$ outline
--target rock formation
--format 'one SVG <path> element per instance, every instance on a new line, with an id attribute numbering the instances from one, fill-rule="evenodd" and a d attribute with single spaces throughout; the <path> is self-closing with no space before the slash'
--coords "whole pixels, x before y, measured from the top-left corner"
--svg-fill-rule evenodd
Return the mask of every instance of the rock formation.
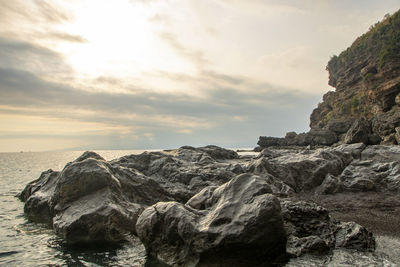
<path id="1" fill-rule="evenodd" d="M 271 150 L 267 148 L 255 156 L 240 156 L 233 151 L 213 146 L 199 148 L 185 147 L 173 150 L 125 156 L 111 161 L 106 161 L 94 152 L 86 152 L 76 160 L 67 164 L 61 172 L 47 170 L 36 180 L 28 184 L 18 197 L 25 202 L 24 211 L 29 220 L 40 222 L 47 222 L 52 225 L 56 233 L 69 243 L 116 242 L 129 239 L 129 235 L 137 235 L 144 244 L 149 257 L 173 266 L 206 266 L 210 264 L 245 266 L 253 265 L 267 266 L 272 262 L 281 262 L 290 257 L 296 257 L 309 253 L 325 253 L 337 247 L 350 248 L 361 250 L 373 250 L 375 246 L 373 235 L 357 223 L 342 223 L 332 218 L 326 209 L 315 204 L 297 200 L 297 194 L 333 194 L 338 192 L 379 191 L 400 191 L 400 151 L 397 147 L 375 146 L 368 147 L 360 143 L 316 150 L 304 149 Z"/>
<path id="2" fill-rule="evenodd" d="M 341 222 L 330 215 L 328 210 L 316 203 L 303 200 L 338 194 L 347 194 L 347 198 L 334 200 L 338 207 L 346 207 L 348 200 L 358 193 L 378 192 L 389 194 L 400 203 L 400 146 L 388 146 L 376 144 L 400 144 L 400 13 L 398 12 L 371 28 L 369 32 L 357 39 L 350 48 L 330 60 L 327 67 L 330 76 L 329 84 L 337 89 L 323 96 L 323 102 L 311 113 L 310 132 L 304 133 L 288 132 L 284 138 L 260 137 L 257 156 L 239 156 L 236 152 L 215 146 L 197 148 L 186 146 L 173 150 L 129 155 L 110 161 L 93 152 L 86 152 L 76 160 L 67 164 L 62 171 L 45 170 L 37 180 L 28 184 L 18 197 L 25 202 L 24 213 L 30 221 L 49 223 L 55 232 L 69 243 L 118 242 L 129 239 L 129 235 L 137 235 L 144 245 L 150 259 L 168 266 L 269 266 L 283 263 L 289 258 L 309 254 L 321 255 L 337 248 L 371 251 L 375 249 L 375 239 L 366 228 L 352 221 Z M 398 213 L 395 207 L 393 211 L 397 218 Z M 313 149 L 320 145 L 329 147 Z"/>
<path id="3" fill-rule="evenodd" d="M 322 101 L 313 111 L 310 117 L 310 129 L 309 133 L 298 134 L 291 132 L 284 138 L 260 137 L 258 144 L 262 147 L 299 145 L 297 146 L 318 145 L 331 145 L 337 142 L 350 144 L 362 142 L 366 144 L 400 144 L 400 100 L 400 10 L 391 16 L 385 16 L 384 20 L 371 27 L 369 31 L 355 40 L 353 44 L 339 55 L 331 58 L 326 68 L 329 73 L 329 84 L 336 90 L 327 92 L 323 97 Z"/>

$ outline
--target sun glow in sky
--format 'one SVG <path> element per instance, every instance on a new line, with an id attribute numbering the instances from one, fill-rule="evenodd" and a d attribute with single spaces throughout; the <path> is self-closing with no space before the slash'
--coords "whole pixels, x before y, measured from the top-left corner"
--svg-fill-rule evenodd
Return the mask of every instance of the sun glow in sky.
<path id="1" fill-rule="evenodd" d="M 40 0 L 0 0 L 0 126 L 0 151 L 79 149 L 135 149 L 168 148 L 184 145 L 197 145 L 215 144 L 227 147 L 254 147 L 259 135 L 283 136 L 287 131 L 307 131 L 309 115 L 324 93 L 329 89 L 325 67 L 331 55 L 339 53 L 351 44 L 353 40 L 388 13 L 394 13 L 399 7 L 399 0 L 368 1 L 246 0 L 56 0 L 52 1 Z"/>

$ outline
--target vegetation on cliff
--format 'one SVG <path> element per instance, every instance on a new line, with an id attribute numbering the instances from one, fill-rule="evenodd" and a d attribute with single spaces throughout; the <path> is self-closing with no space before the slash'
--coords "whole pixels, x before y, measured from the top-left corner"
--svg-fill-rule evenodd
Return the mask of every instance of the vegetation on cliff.
<path id="1" fill-rule="evenodd" d="M 350 64 L 361 56 L 373 57 L 379 61 L 378 65 L 379 69 L 383 68 L 387 63 L 394 62 L 398 62 L 400 59 L 400 13 L 399 11 L 391 15 L 387 14 L 381 22 L 378 22 L 370 27 L 369 31 L 356 39 L 350 47 L 345 50 L 338 56 L 334 55 L 328 63 L 327 68 L 328 71 L 334 73 L 339 70 L 338 66 L 342 64 Z"/>
<path id="2" fill-rule="evenodd" d="M 400 10 L 392 15 L 386 14 L 383 20 L 370 27 L 369 31 L 356 39 L 351 46 L 338 55 L 331 58 L 326 68 L 329 73 L 329 84 L 337 90 L 328 92 L 323 96 L 323 100 L 313 112 L 310 117 L 310 128 L 335 129 L 339 125 L 350 125 L 358 120 L 365 120 L 372 128 L 368 131 L 374 135 L 374 144 L 380 139 L 385 143 L 399 143 L 400 135 L 395 138 L 400 129 Z M 341 141 L 343 136 L 339 136 Z"/>

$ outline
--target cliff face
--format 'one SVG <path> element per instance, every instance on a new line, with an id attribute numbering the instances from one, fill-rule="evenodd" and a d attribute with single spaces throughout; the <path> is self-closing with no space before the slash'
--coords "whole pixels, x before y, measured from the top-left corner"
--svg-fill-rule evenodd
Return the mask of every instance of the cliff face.
<path id="1" fill-rule="evenodd" d="M 379 139 L 384 143 L 400 143 L 400 137 L 395 129 L 400 126 L 400 10 L 391 16 L 385 16 L 384 20 L 372 26 L 368 32 L 361 36 L 347 49 L 338 56 L 333 56 L 326 67 L 329 72 L 329 85 L 335 87 L 336 91 L 330 91 L 323 96 L 323 100 L 313 112 L 310 117 L 310 129 L 328 129 L 335 132 L 340 140 L 345 141 L 347 131 L 358 121 L 363 120 L 364 129 L 370 136 L 372 143 L 378 143 Z"/>

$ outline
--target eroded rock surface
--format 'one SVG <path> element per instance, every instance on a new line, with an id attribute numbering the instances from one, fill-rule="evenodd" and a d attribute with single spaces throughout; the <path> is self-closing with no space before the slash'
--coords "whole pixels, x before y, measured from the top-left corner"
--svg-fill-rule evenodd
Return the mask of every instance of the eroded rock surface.
<path id="1" fill-rule="evenodd" d="M 360 143 L 327 148 L 265 149 L 255 156 L 240 156 L 233 151 L 211 146 L 202 148 L 184 147 L 174 150 L 129 155 L 108 162 L 93 152 L 86 152 L 76 160 L 67 164 L 61 172 L 47 170 L 36 180 L 28 184 L 18 197 L 25 202 L 24 212 L 31 221 L 46 222 L 52 225 L 56 233 L 70 243 L 113 242 L 129 239 L 129 235 L 138 235 L 144 244 L 150 256 L 173 266 L 205 266 L 214 262 L 231 266 L 233 262 L 246 266 L 273 261 L 279 261 L 288 254 L 294 257 L 309 253 L 321 254 L 338 247 L 366 250 L 374 248 L 373 238 L 366 229 L 355 223 L 335 221 L 324 208 L 312 203 L 296 200 L 297 194 L 320 195 L 330 195 L 339 193 L 376 192 L 398 192 L 400 188 L 400 149 L 396 146 L 367 146 Z"/>
<path id="2" fill-rule="evenodd" d="M 255 264 L 264 265 L 285 254 L 286 242 L 286 235 L 283 225 L 279 201 L 276 197 L 270 194 L 271 190 L 267 182 L 262 178 L 244 173 L 234 178 L 229 182 L 217 188 L 207 188 L 196 195 L 185 205 L 175 202 L 162 202 L 147 208 L 141 215 L 137 223 L 137 234 L 144 244 L 148 253 L 161 261 L 173 266 L 191 266 L 209 264 L 218 264 L 222 266 L 233 260 L 244 259 Z"/>

